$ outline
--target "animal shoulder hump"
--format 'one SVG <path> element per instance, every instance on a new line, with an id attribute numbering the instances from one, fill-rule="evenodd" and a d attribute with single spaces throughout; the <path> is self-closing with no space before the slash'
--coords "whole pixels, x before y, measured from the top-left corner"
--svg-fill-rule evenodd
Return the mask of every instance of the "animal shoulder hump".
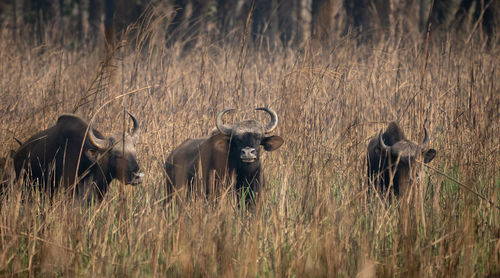
<path id="1" fill-rule="evenodd" d="M 399 141 L 403 140 L 407 139 L 406 138 L 403 131 L 400 127 L 398 123 L 394 121 L 393 121 L 391 122 L 390 122 L 384 134 L 383 138 L 386 144 L 391 145 L 392 145 Z"/>
<path id="2" fill-rule="evenodd" d="M 57 125 L 63 125 L 67 124 L 72 125 L 80 125 L 87 126 L 87 122 L 82 119 L 78 116 L 73 114 L 63 114 L 61 115 L 60 115 L 57 121 Z"/>
<path id="3" fill-rule="evenodd" d="M 58 118 L 55 129 L 59 131 L 58 132 L 60 136 L 74 136 L 77 134 L 83 134 L 86 130 L 88 126 L 87 122 L 75 115 L 71 114 L 63 114 Z"/>

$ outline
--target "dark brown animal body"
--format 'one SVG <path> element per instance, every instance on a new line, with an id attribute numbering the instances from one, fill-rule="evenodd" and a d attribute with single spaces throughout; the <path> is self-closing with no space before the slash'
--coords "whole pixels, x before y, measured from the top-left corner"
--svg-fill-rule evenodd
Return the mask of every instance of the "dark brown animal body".
<path id="1" fill-rule="evenodd" d="M 392 186 L 396 195 L 402 194 L 406 189 L 406 185 L 410 184 L 412 175 L 411 170 L 415 168 L 417 158 L 422 157 L 425 164 L 429 162 L 436 156 L 436 150 L 432 149 L 425 149 L 428 142 L 428 136 L 427 131 L 424 127 L 425 137 L 422 144 L 417 144 L 406 139 L 404 133 L 397 123 L 391 122 L 383 134 L 381 130 L 378 136 L 374 136 L 370 141 L 368 146 L 367 155 L 368 176 L 371 183 L 380 191 L 384 193 L 388 193 L 388 189 Z"/>
<path id="2" fill-rule="evenodd" d="M 123 138 L 121 133 L 113 135 L 107 138 L 92 128 L 92 123 L 88 124 L 76 115 L 66 114 L 59 117 L 55 125 L 34 135 L 21 145 L 13 156 L 16 175 L 18 179 L 22 176 L 27 177 L 32 181 L 37 183 L 41 190 L 47 191 L 51 195 L 60 187 L 69 188 L 76 182 L 75 192 L 79 198 L 85 198 L 93 195 L 100 199 L 107 192 L 110 182 L 115 178 L 127 184 L 141 184 L 143 175 L 140 171 L 136 158 L 136 152 L 135 147 L 139 126 L 135 117 L 129 113 L 134 125 L 132 135 L 127 135 Z"/>
<path id="3" fill-rule="evenodd" d="M 2 157 L 0 157 L 0 180 L 3 180 L 1 179 L 6 169 L 5 170 L 7 162 L 6 158 Z"/>
<path id="4" fill-rule="evenodd" d="M 3 190 L 4 187 L 7 183 L 9 179 L 9 174 L 7 167 L 7 159 L 3 157 L 0 157 L 0 195 Z"/>
<path id="5" fill-rule="evenodd" d="M 231 126 L 227 126 L 222 123 L 222 115 L 235 109 L 224 109 L 217 117 L 217 130 L 212 131 L 211 135 L 207 137 L 187 140 L 175 149 L 168 157 L 165 166 L 167 177 L 167 191 L 170 197 L 176 191 L 185 189 L 188 196 L 196 189 L 207 195 L 213 193 L 220 194 L 222 190 L 221 185 L 226 184 L 233 176 L 235 180 L 234 190 L 235 189 L 239 200 L 245 191 L 245 202 L 253 199 L 264 183 L 263 172 L 260 157 L 260 145 L 267 151 L 272 151 L 278 149 L 284 141 L 281 137 L 268 135 L 277 125 L 279 119 L 273 110 L 266 108 L 256 108 L 265 111 L 272 117 L 270 123 L 266 126 L 253 120 L 248 120 L 236 123 Z"/>
<path id="6" fill-rule="evenodd" d="M 11 150 L 10 151 L 10 157 L 6 158 L 7 157 L 0 157 L 0 197 L 3 196 L 6 191 L 10 181 L 12 172 L 10 169 L 12 168 L 11 163 L 12 160 L 15 154 L 15 151 Z M 18 139 L 14 137 L 14 139 L 19 143 L 17 144 L 22 145 L 22 142 Z"/>

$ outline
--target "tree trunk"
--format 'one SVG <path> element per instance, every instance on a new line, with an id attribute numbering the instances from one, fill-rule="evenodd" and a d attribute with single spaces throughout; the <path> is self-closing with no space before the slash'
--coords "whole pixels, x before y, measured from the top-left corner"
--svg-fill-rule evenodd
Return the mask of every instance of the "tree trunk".
<path id="1" fill-rule="evenodd" d="M 105 5 L 105 18 L 104 22 L 105 32 L 106 47 L 108 51 L 108 53 L 114 49 L 115 45 L 115 35 L 114 20 L 114 16 L 116 8 L 116 0 L 106 0 Z"/>
<path id="2" fill-rule="evenodd" d="M 252 33 L 252 37 L 255 44 L 259 47 L 266 46 L 272 50 L 275 48 L 275 39 L 279 23 L 278 19 L 277 10 L 277 0 L 255 0 L 255 5 L 253 13 Z"/>
<path id="3" fill-rule="evenodd" d="M 311 26 L 311 35 L 312 39 L 318 41 L 323 44 L 331 42 L 332 35 L 333 20 L 334 6 L 334 0 L 312 0 L 311 15 L 312 19 Z"/>
<path id="4" fill-rule="evenodd" d="M 184 20 L 187 4 L 187 0 L 175 0 L 173 5 L 174 13 L 175 13 L 174 17 L 168 26 L 167 30 L 166 35 L 167 46 L 170 47 L 175 44 L 175 43 L 178 39 L 181 31 L 179 27 L 180 27 Z"/>
<path id="5" fill-rule="evenodd" d="M 184 50 L 188 50 L 194 47 L 198 41 L 202 28 L 208 8 L 209 1 L 203 0 L 192 0 L 192 11 L 191 16 L 189 20 L 187 29 L 184 36 L 185 43 Z"/>
<path id="6" fill-rule="evenodd" d="M 99 30 L 101 25 L 101 21 L 102 9 L 101 1 L 95 0 L 88 0 L 88 16 L 89 32 L 89 36 L 90 40 L 96 40 L 99 36 Z"/>
<path id="7" fill-rule="evenodd" d="M 369 10 L 370 4 L 370 0 L 344 0 L 344 6 L 346 13 L 346 26 L 344 32 L 346 34 L 351 31 L 358 32 L 362 32 L 366 31 L 370 29 L 370 15 Z"/>

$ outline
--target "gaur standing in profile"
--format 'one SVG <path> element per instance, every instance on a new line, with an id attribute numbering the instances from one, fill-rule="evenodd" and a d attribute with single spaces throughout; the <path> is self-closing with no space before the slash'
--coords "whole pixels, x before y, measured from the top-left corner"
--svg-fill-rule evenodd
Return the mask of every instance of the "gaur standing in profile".
<path id="1" fill-rule="evenodd" d="M 93 128 L 92 123 L 88 124 L 78 116 L 70 114 L 64 114 L 59 117 L 55 125 L 37 133 L 23 143 L 19 141 L 21 145 L 13 155 L 15 169 L 17 178 L 26 177 L 34 184 L 38 184 L 39 188 L 52 196 L 55 191 L 61 187 L 68 189 L 73 189 L 78 198 L 88 199 L 91 195 L 101 200 L 108 190 L 110 182 L 115 178 L 126 184 L 137 185 L 141 183 L 144 175 L 140 170 L 136 157 L 136 151 L 135 147 L 138 137 L 139 124 L 137 120 L 132 114 L 128 113 L 133 123 L 133 130 L 131 135 L 125 135 L 121 132 L 105 137 L 98 131 Z"/>

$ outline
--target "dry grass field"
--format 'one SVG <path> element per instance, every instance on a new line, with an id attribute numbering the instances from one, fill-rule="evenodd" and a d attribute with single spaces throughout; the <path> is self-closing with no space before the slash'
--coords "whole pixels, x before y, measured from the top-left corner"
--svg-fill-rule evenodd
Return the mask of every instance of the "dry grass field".
<path id="1" fill-rule="evenodd" d="M 102 48 L 91 44 L 48 43 L 35 47 L 26 42 L 14 42 L 7 30 L 0 30 L 0 157 L 9 157 L 9 151 L 18 148 L 13 136 L 25 140 L 37 131 L 53 125 L 61 113 L 73 112 L 88 121 L 98 111 L 96 128 L 106 134 L 123 129 L 124 107 L 134 113 L 142 124 L 137 157 L 146 176 L 143 185 L 133 187 L 114 182 L 103 203 L 76 206 L 59 197 L 50 202 L 35 196 L 29 201 L 22 201 L 23 185 L 11 179 L 0 206 L 0 276 L 85 276 L 254 277 L 349 277 L 500 276 L 500 210 L 466 190 L 464 185 L 498 204 L 500 197 L 500 45 L 488 45 L 454 35 L 430 38 L 425 56 L 425 40 L 408 36 L 361 44 L 348 37 L 326 48 L 312 43 L 296 50 L 283 49 L 273 52 L 241 44 L 232 46 L 203 39 L 193 52 L 181 53 L 179 45 L 169 49 L 153 29 L 136 40 L 121 42 L 112 60 L 106 65 Z M 235 107 L 239 109 L 229 120 L 252 118 L 267 121 L 267 115 L 253 108 L 267 106 L 277 111 L 280 122 L 275 133 L 286 140 L 278 151 L 264 154 L 263 162 L 268 182 L 253 212 L 239 208 L 233 195 L 225 195 L 216 203 L 199 200 L 164 205 L 165 192 L 162 162 L 175 147 L 187 138 L 207 135 L 215 125 L 215 115 L 224 108 Z M 365 155 L 368 140 L 393 119 L 398 121 L 412 141 L 422 141 L 424 123 L 430 134 L 430 147 L 437 149 L 437 157 L 420 171 L 420 182 L 413 185 L 409 198 L 384 203 L 377 197 L 365 194 L 367 188 Z M 12 162 L 7 159 L 6 172 L 13 175 Z"/>

